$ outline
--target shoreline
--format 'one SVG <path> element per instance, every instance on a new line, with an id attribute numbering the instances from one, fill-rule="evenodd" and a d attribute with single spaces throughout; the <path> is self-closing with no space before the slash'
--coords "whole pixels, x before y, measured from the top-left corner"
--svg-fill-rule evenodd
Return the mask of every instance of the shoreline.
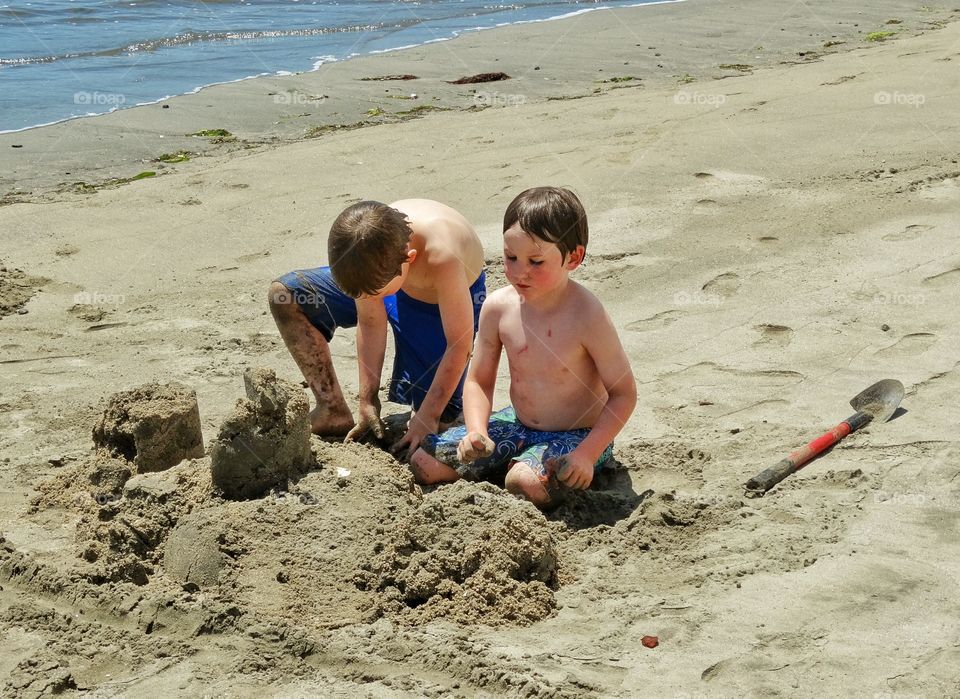
<path id="1" fill-rule="evenodd" d="M 642 89 L 675 86 L 679 91 L 789 63 L 807 63 L 835 53 L 872 47 L 861 38 L 895 16 L 901 21 L 892 40 L 919 34 L 958 16 L 949 10 L 929 11 L 919 5 L 905 14 L 902 3 L 887 1 L 862 9 L 832 8 L 830 25 L 820 15 L 787 17 L 763 2 L 700 5 L 694 0 L 618 8 L 601 8 L 554 20 L 512 24 L 413 47 L 323 64 L 315 71 L 282 76 L 262 76 L 214 85 L 153 103 L 0 135 L 0 204 L 53 198 L 85 186 L 125 180 L 144 172 L 166 173 L 177 168 L 156 159 L 166 154 L 219 154 L 305 139 L 344 128 L 366 127 L 422 116 L 432 111 L 498 108 L 558 99 L 576 99 L 616 89 Z M 485 72 L 505 72 L 512 79 L 469 86 L 450 85 L 448 81 Z M 220 128 L 232 134 L 229 144 L 187 135 Z M 769 26 L 761 36 L 730 13 L 757 12 L 754 22 Z M 398 73 L 416 75 L 418 79 L 400 82 L 369 80 L 374 77 Z M 611 48 L 598 53 L 595 42 Z"/>
<path id="2" fill-rule="evenodd" d="M 432 39 L 416 44 L 411 44 L 390 48 L 373 50 L 363 54 L 353 54 L 342 59 L 328 56 L 323 56 L 316 59 L 311 69 L 298 71 L 280 70 L 273 73 L 261 73 L 228 80 L 217 81 L 195 87 L 190 90 L 175 94 L 170 94 L 154 99 L 136 103 L 128 107 L 121 107 L 102 112 L 74 115 L 48 122 L 12 129 L 0 130 L 0 135 L 23 133 L 32 130 L 61 124 L 76 120 L 103 116 L 127 109 L 132 109 L 160 104 L 179 97 L 196 94 L 210 88 L 264 78 L 278 78 L 305 75 L 316 72 L 324 65 L 337 62 L 341 63 L 358 58 L 370 57 L 423 47 L 455 39 L 461 36 L 505 27 L 561 20 L 570 18 L 583 14 L 613 9 L 625 9 L 655 5 L 685 2 L 689 0 L 657 0 L 651 2 L 626 5 L 621 8 L 601 7 L 582 9 L 547 18 L 523 20 L 502 23 L 487 27 L 476 27 L 460 31 L 451 36 Z"/>

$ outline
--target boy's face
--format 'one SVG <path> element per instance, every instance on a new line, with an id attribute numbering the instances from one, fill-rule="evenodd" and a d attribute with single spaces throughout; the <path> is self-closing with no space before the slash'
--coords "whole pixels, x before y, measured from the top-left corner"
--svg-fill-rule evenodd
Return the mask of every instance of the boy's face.
<path id="1" fill-rule="evenodd" d="M 525 232 L 517 223 L 504 232 L 504 264 L 506 277 L 524 298 L 532 298 L 547 294 L 562 285 L 567 279 L 570 271 L 576 268 L 583 259 L 583 246 L 579 247 L 565 259 L 556 244 L 540 239 Z"/>

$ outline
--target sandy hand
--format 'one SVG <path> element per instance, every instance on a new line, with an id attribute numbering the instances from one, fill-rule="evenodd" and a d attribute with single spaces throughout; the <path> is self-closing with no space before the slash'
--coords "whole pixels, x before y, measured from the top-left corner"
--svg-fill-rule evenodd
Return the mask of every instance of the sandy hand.
<path id="1" fill-rule="evenodd" d="M 360 407 L 358 414 L 356 425 L 346 436 L 345 441 L 357 441 L 372 434 L 373 438 L 382 442 L 385 438 L 385 428 L 379 414 L 380 408 L 379 404 L 375 405 L 364 405 Z"/>
<path id="2" fill-rule="evenodd" d="M 575 451 L 564 456 L 548 458 L 544 463 L 550 482 L 570 488 L 580 490 L 588 488 L 593 480 L 593 464 L 579 457 Z"/>
<path id="3" fill-rule="evenodd" d="M 495 446 L 491 439 L 487 435 L 477 432 L 470 432 L 461 440 L 458 446 L 458 458 L 463 463 L 471 463 L 478 459 L 487 457 L 493 454 Z"/>

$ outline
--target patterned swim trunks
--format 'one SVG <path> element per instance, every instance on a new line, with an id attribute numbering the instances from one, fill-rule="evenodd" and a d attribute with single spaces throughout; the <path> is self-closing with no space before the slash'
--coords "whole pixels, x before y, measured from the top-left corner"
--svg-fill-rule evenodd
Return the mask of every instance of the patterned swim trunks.
<path id="1" fill-rule="evenodd" d="M 424 450 L 439 461 L 455 469 L 460 476 L 468 480 L 488 480 L 503 476 L 512 462 L 522 462 L 528 464 L 545 483 L 550 475 L 546 464 L 549 459 L 565 456 L 577 448 L 591 430 L 586 428 L 563 431 L 541 431 L 526 427 L 518 420 L 512 406 L 491 414 L 487 433 L 494 444 L 494 451 L 491 456 L 479 459 L 469 464 L 464 464 L 457 458 L 457 449 L 460 442 L 466 435 L 466 428 L 462 426 L 451 428 L 440 434 L 428 435 L 420 444 Z M 594 466 L 595 472 L 601 469 L 612 456 L 613 443 L 606 447 Z"/>

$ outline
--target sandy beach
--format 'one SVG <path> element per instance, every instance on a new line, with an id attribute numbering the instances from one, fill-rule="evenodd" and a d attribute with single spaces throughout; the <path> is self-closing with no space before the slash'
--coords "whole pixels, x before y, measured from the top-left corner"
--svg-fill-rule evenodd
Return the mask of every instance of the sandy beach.
<path id="1" fill-rule="evenodd" d="M 89 694 L 93 696 L 646 697 L 836 696 L 908 698 L 960 695 L 960 410 L 947 398 L 958 382 L 960 279 L 960 9 L 901 2 L 705 3 L 694 0 L 491 30 L 432 45 L 324 66 L 319 72 L 214 87 L 167 102 L 0 137 L 0 695 Z M 490 289 L 503 285 L 499 218 L 515 193 L 545 183 L 576 190 L 591 219 L 590 249 L 575 278 L 599 296 L 620 332 L 640 388 L 639 404 L 616 444 L 617 471 L 548 516 L 484 483 L 419 489 L 395 460 L 371 446 L 310 441 L 312 468 L 261 498 L 231 501 L 213 492 L 209 449 L 244 392 L 244 369 L 263 366 L 289 382 L 301 381 L 267 310 L 266 287 L 283 272 L 325 262 L 328 224 L 350 202 L 424 196 L 450 203 L 473 221 L 486 248 Z M 206 453 L 156 473 L 93 448 L 91 434 L 112 394 L 152 382 L 177 382 L 196 392 Z M 863 429 L 759 500 L 744 497 L 743 482 L 849 415 L 849 398 L 882 377 L 902 380 L 907 392 L 896 419 Z M 341 330 L 330 344 L 346 395 L 357 394 L 354 332 Z M 466 86 L 444 82 L 495 70 L 511 79 Z M 417 578 L 426 598 L 403 597 Z M 507 404 L 505 365 L 496 404 Z M 416 80 L 359 80 L 406 73 Z M 220 128 L 229 136 L 186 136 Z M 156 162 L 184 150 L 189 160 Z M 200 548 L 184 569 L 180 553 Z"/>

